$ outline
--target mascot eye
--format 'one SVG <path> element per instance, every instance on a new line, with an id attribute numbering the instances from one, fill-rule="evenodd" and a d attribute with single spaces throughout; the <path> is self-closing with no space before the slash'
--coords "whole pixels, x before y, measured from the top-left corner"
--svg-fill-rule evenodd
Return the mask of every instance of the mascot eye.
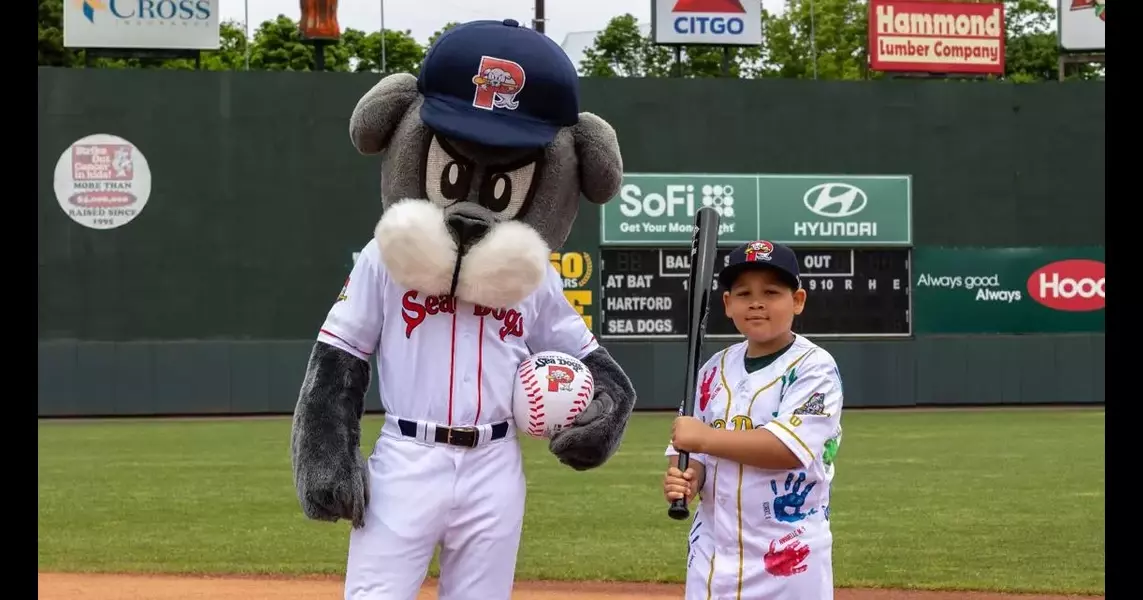
<path id="1" fill-rule="evenodd" d="M 467 169 L 462 165 L 455 161 L 450 161 L 444 168 L 441 174 L 439 191 L 443 197 L 454 202 L 461 199 L 466 196 L 468 176 Z"/>
<path id="2" fill-rule="evenodd" d="M 429 146 L 424 165 L 424 177 L 425 191 L 429 200 L 442 207 L 448 206 L 467 197 L 473 174 L 473 166 L 463 158 L 455 155 L 434 136 Z"/>
<path id="3" fill-rule="evenodd" d="M 512 191 L 512 186 L 511 179 L 506 175 L 501 173 L 497 173 L 485 179 L 485 181 L 480 192 L 481 203 L 491 210 L 499 212 L 504 210 L 508 205 L 511 199 Z"/>
<path id="4" fill-rule="evenodd" d="M 493 211 L 497 212 L 502 219 L 507 220 L 517 218 L 522 212 L 529 195 L 532 186 L 536 163 L 532 162 L 509 172 L 491 172 L 486 175 L 480 187 L 479 198 L 480 204 Z"/>

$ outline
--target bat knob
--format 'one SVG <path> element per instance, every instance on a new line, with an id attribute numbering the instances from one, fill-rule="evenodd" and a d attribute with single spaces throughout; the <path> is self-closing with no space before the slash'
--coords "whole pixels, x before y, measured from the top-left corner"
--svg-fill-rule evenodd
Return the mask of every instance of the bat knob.
<path id="1" fill-rule="evenodd" d="M 683 499 L 678 499 L 673 501 L 668 510 L 668 514 L 672 519 L 679 520 L 686 519 L 689 515 L 689 510 Z"/>

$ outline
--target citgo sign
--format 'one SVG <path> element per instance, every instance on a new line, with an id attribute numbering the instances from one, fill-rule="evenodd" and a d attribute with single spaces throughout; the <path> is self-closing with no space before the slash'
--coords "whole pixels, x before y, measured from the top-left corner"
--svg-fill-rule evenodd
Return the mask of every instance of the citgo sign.
<path id="1" fill-rule="evenodd" d="M 652 7 L 652 38 L 656 44 L 671 45 L 693 45 L 756 46 L 762 43 L 761 3 L 756 1 L 730 0 L 654 0 Z"/>

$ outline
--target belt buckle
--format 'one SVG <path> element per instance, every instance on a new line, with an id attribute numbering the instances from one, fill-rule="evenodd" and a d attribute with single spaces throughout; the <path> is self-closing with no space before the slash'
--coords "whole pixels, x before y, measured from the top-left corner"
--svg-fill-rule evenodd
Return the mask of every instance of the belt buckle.
<path id="1" fill-rule="evenodd" d="M 452 427 L 448 429 L 446 441 L 447 444 L 469 447 L 475 447 L 478 436 L 477 434 L 478 430 L 476 427 L 465 426 L 463 427 Z M 468 433 L 472 434 L 471 443 L 466 444 L 456 443 L 453 442 L 453 432 L 460 433 Z"/>

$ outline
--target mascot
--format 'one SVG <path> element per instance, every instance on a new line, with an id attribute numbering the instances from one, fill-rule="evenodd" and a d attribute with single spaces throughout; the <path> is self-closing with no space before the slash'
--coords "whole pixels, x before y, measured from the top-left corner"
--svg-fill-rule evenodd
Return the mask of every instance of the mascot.
<path id="1" fill-rule="evenodd" d="M 622 158 L 614 130 L 598 116 L 578 110 L 578 75 L 562 49 L 544 35 L 507 20 L 468 22 L 445 33 L 428 49 L 419 77 L 401 73 L 385 77 L 361 98 L 350 117 L 350 139 L 360 153 L 380 156 L 383 212 L 318 333 L 294 413 L 291 448 L 295 485 L 304 515 L 312 519 L 351 522 L 345 590 L 347 600 L 414 600 L 436 548 L 440 547 L 440 598 L 447 600 L 508 600 L 511 593 L 525 507 L 525 479 L 511 411 L 517 366 L 532 353 L 560 350 L 586 363 L 595 381 L 595 396 L 570 427 L 551 437 L 548 448 L 562 464 L 580 471 L 600 466 L 616 452 L 636 400 L 631 381 L 564 298 L 561 279 L 550 263 L 550 252 L 563 245 L 584 199 L 596 207 L 616 195 L 622 179 Z M 371 358 L 375 358 L 385 421 L 371 455 L 364 460 L 359 449 L 364 400 L 371 381 Z"/>

